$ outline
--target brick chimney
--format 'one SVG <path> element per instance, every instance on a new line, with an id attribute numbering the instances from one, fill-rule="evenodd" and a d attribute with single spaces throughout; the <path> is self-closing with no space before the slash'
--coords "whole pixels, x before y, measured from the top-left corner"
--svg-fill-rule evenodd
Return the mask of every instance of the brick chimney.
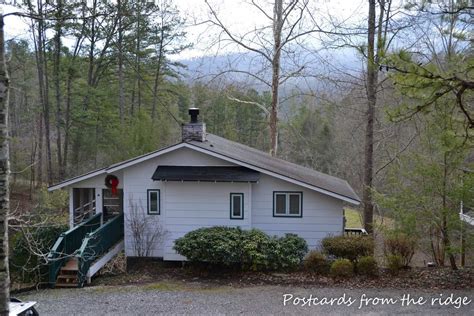
<path id="1" fill-rule="evenodd" d="M 205 123 L 198 121 L 199 108 L 190 108 L 188 112 L 190 116 L 190 122 L 182 125 L 182 141 L 197 141 L 204 142 L 206 139 L 206 127 Z"/>

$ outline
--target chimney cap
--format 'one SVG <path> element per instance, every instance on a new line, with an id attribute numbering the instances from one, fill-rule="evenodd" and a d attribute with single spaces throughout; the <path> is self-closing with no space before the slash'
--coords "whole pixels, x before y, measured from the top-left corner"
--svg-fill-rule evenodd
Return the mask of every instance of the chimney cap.
<path id="1" fill-rule="evenodd" d="M 190 123 L 196 123 L 198 122 L 199 108 L 193 107 L 191 108 L 189 108 L 188 112 L 191 118 Z"/>

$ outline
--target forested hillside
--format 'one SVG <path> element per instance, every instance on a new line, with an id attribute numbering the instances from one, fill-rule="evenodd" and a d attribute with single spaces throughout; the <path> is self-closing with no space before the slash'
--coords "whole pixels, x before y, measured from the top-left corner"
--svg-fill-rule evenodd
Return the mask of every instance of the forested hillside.
<path id="1" fill-rule="evenodd" d="M 193 19 L 179 11 L 172 0 L 149 2 L 129 0 L 105 1 L 26 1 L 16 11 L 30 27 L 28 38 L 6 38 L 7 67 L 10 77 L 10 136 L 11 166 L 13 179 L 37 188 L 119 161 L 139 155 L 179 141 L 181 124 L 187 120 L 187 109 L 192 106 L 199 107 L 209 132 L 261 149 L 279 157 L 348 180 L 363 199 L 365 226 L 372 231 L 372 212 L 392 217 L 396 220 L 392 230 L 413 236 L 439 265 L 450 257 L 452 266 L 461 251 L 459 244 L 459 205 L 473 206 L 473 131 L 474 127 L 473 78 L 472 6 L 461 0 L 443 2 L 372 0 L 363 3 L 367 10 L 361 18 L 348 20 L 323 14 L 318 8 L 319 1 L 299 0 L 243 3 L 263 17 L 252 31 L 244 32 L 234 25 L 227 25 L 217 4 L 212 1 L 202 2 L 208 16 Z M 200 38 L 192 38 L 185 33 L 194 25 L 207 25 L 206 34 L 215 46 L 235 47 L 234 53 L 223 53 L 213 65 L 213 55 L 191 60 L 180 60 L 179 55 L 199 43 Z M 195 65 L 206 64 L 193 74 L 185 65 Z M 5 16 L 6 30 L 15 15 Z"/>

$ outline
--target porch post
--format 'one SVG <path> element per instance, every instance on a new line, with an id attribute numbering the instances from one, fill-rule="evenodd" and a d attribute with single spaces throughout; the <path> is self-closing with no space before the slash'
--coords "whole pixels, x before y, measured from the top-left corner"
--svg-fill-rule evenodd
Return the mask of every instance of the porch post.
<path id="1" fill-rule="evenodd" d="M 74 197 L 73 195 L 74 191 L 72 187 L 69 187 L 69 224 L 69 228 L 73 228 L 74 224 Z"/>
<path id="2" fill-rule="evenodd" d="M 95 187 L 95 201 L 96 199 L 95 208 L 95 214 L 102 213 L 103 213 L 103 202 L 102 191 L 102 187 Z M 101 226 L 103 223 L 103 215 L 101 218 Z"/>

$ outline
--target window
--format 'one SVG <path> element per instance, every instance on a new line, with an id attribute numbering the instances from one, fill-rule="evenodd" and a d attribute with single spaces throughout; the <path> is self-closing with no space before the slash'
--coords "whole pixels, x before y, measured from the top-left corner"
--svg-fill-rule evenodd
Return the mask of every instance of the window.
<path id="1" fill-rule="evenodd" d="M 242 193 L 231 193 L 230 196 L 230 218 L 233 219 L 243 219 L 244 217 L 244 194 Z"/>
<path id="2" fill-rule="evenodd" d="M 273 216 L 278 217 L 302 217 L 302 192 L 273 192 Z"/>
<path id="3" fill-rule="evenodd" d="M 152 190 L 148 190 L 148 197 L 147 208 L 148 214 L 159 215 L 160 213 L 160 190 L 154 189 Z"/>

